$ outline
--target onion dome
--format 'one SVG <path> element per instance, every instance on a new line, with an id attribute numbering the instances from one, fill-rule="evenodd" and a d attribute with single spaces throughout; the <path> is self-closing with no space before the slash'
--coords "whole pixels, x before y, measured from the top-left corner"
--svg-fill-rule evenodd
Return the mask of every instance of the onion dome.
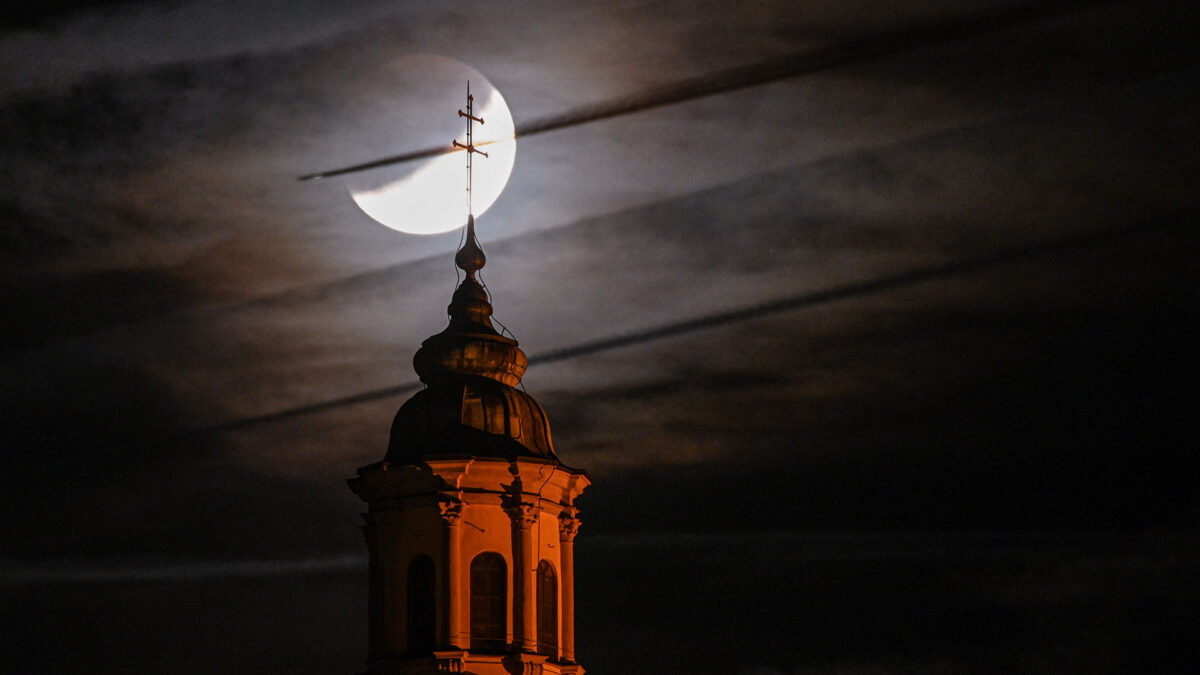
<path id="1" fill-rule="evenodd" d="M 438 456 L 471 456 L 504 458 L 533 457 L 556 459 L 544 410 L 529 394 L 515 388 L 527 368 L 527 359 L 515 340 L 498 334 L 491 322 L 492 307 L 487 293 L 475 276 L 487 261 L 475 236 L 473 215 L 468 217 L 466 241 L 455 257 L 456 265 L 468 274 L 453 295 L 448 311 L 450 319 L 447 329 L 425 340 L 412 361 L 424 388 L 401 406 L 394 420 L 385 462 L 411 465 Z"/>

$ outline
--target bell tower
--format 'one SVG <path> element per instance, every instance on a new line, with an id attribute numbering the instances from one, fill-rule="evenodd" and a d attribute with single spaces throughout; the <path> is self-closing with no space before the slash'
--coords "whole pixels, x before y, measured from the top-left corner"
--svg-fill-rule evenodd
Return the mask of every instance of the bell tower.
<path id="1" fill-rule="evenodd" d="M 454 261 L 467 275 L 451 297 L 448 328 L 424 341 L 412 361 L 424 388 L 402 405 L 395 416 L 384 461 L 360 468 L 349 486 L 367 505 L 364 530 L 369 556 L 369 675 L 453 673 L 496 675 L 582 674 L 585 670 L 575 662 L 573 544 L 579 522 L 574 502 L 589 482 L 584 472 L 564 466 L 555 455 L 545 411 L 518 386 L 528 361 L 515 340 L 498 333 L 492 325 L 490 297 L 476 276 L 486 261 L 475 234 L 474 216 L 468 211 L 466 235 Z M 479 153 L 470 142 L 470 124 L 482 121 L 472 115 L 468 93 L 467 124 L 467 157 Z"/>

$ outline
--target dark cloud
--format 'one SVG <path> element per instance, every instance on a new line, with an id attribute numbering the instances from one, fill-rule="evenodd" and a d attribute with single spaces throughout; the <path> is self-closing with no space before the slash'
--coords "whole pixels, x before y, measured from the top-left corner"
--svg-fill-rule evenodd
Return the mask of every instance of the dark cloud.
<path id="1" fill-rule="evenodd" d="M 670 539 L 608 551 L 581 546 L 580 582 L 592 605 L 581 605 L 580 636 L 602 633 L 596 649 L 587 653 L 596 668 L 616 668 L 631 661 L 654 665 L 665 651 L 679 669 L 732 673 L 891 672 L 1119 671 L 1157 649 L 1155 666 L 1176 667 L 1187 654 L 1171 644 L 1192 618 L 1184 597 L 1196 593 L 1196 586 L 1183 578 L 1192 562 L 1186 555 L 1152 573 L 1130 561 L 1157 559 L 1158 545 L 1098 538 L 1075 540 L 1000 538 L 992 540 L 937 535 L 886 537 L 797 537 L 758 535 L 699 541 Z M 1043 583 L 1076 591 L 1071 598 L 1015 600 L 1026 593 L 1037 596 Z M 673 627 L 668 643 L 643 639 L 663 623 Z M 1123 627 L 1126 613 L 1135 613 L 1146 622 L 1130 632 Z M 616 578 L 626 594 L 599 585 Z M 1178 596 L 1154 579 L 1173 579 Z M 617 654 L 598 645 L 628 644 Z M 1114 588 L 1138 588 L 1126 596 L 1113 595 Z M 749 653 L 746 644 L 771 645 Z M 610 624 L 609 616 L 624 616 L 626 620 Z M 687 583 L 663 582 L 682 577 Z"/>
<path id="2" fill-rule="evenodd" d="M 108 270 L 83 274 L 75 278 L 25 279 L 0 291 L 0 306 L 6 308 L 4 319 L 8 329 L 0 340 L 0 352 L 21 350 L 101 330 L 116 325 L 143 320 L 179 310 L 197 302 L 199 292 L 170 271 Z"/>
<path id="3" fill-rule="evenodd" d="M 357 502 L 343 480 L 383 456 L 389 418 L 415 383 L 410 357 L 422 339 L 445 326 L 456 234 L 421 239 L 393 234 L 356 213 L 339 182 L 295 182 L 303 173 L 408 150 L 395 120 L 426 111 L 396 86 L 394 66 L 405 53 L 435 52 L 469 61 L 502 88 L 520 124 L 640 101 L 698 77 L 729 86 L 711 95 L 527 137 L 507 193 L 479 222 L 496 310 L 533 360 L 525 384 L 548 411 L 562 461 L 593 471 L 579 544 L 580 656 L 591 672 L 1085 671 L 1180 670 L 1195 612 L 1195 378 L 1197 161 L 1195 12 L 1190 3 L 922 3 L 918 5 L 663 3 L 412 6 L 294 2 L 287 12 L 246 3 L 124 5 L 96 14 L 63 2 L 26 15 L 55 29 L 5 32 L 0 135 L 0 258 L 0 435 L 4 440 L 0 622 L 20 646 L 7 662 L 57 673 L 102 667 L 126 672 L 353 671 L 365 657 L 365 596 Z M 800 74 L 752 86 L 730 85 L 729 72 L 782 59 Z M 910 40 L 871 46 L 878 35 Z"/>
<path id="4" fill-rule="evenodd" d="M 1133 311 L 1126 315 L 1014 316 L 1006 322 L 949 312 L 883 317 L 888 324 L 822 336 L 797 349 L 791 387 L 742 391 L 728 387 L 706 388 L 702 395 L 679 380 L 647 384 L 636 399 L 605 390 L 567 399 L 561 413 L 580 416 L 589 429 L 609 429 L 622 418 L 640 442 L 629 445 L 624 435 L 570 428 L 564 431 L 583 443 L 561 450 L 578 465 L 603 467 L 608 488 L 587 498 L 603 529 L 739 529 L 748 517 L 770 528 L 920 529 L 924 528 L 1092 530 L 1195 527 L 1198 510 L 1190 487 L 1200 467 L 1185 447 L 1193 432 L 1184 378 L 1196 368 L 1188 346 L 1196 336 L 1175 329 L 1180 314 L 1165 307 L 1162 314 Z M 843 392 L 809 390 L 804 382 L 812 371 L 833 373 L 856 386 Z M 656 484 L 670 484 L 673 502 L 689 505 L 683 514 L 649 508 Z M 545 399 L 552 413 L 560 396 Z M 687 352 L 677 340 L 673 351 Z M 710 335 L 720 343 L 738 342 Z"/>
<path id="5" fill-rule="evenodd" d="M 98 668 L 133 673 L 153 673 L 176 667 L 182 659 L 191 673 L 270 672 L 282 668 L 300 672 L 352 671 L 362 665 L 365 647 L 360 618 L 366 609 L 361 576 L 338 572 L 330 574 L 294 575 L 239 580 L 134 582 L 103 584 L 61 584 L 0 590 L 6 606 L 0 625 L 18 648 L 7 651 L 6 664 L 13 669 L 66 673 Z M 63 649 L 62 636 L 73 635 L 71 648 Z M 143 641 L 137 636 L 154 636 Z"/>
<path id="6" fill-rule="evenodd" d="M 44 462 L 50 464 L 105 464 L 114 453 L 124 456 L 130 453 L 142 458 L 153 453 L 155 445 L 164 441 L 178 428 L 182 412 L 173 408 L 165 395 L 165 387 L 150 375 L 113 365 L 75 364 L 69 381 L 58 378 L 40 368 L 9 368 L 6 373 L 2 405 L 6 435 L 12 442 L 3 458 L 12 470 Z"/>
<path id="7" fill-rule="evenodd" d="M 28 29 L 51 30 L 62 23 L 69 20 L 82 11 L 109 11 L 138 3 L 133 0 L 45 0 L 32 4 L 24 4 L 13 7 L 6 7 L 0 17 L 0 30 Z"/>
<path id="8" fill-rule="evenodd" d="M 629 667 L 725 673 L 1064 671 L 1121 672 L 1135 666 L 1177 671 L 1196 654 L 1187 637 L 1196 618 L 1195 548 L 1192 539 L 1166 536 L 1145 537 L 917 534 L 881 535 L 745 533 L 722 536 L 682 536 L 660 533 L 643 537 L 581 536 L 578 545 L 579 655 L 597 671 Z M 270 671 L 286 664 L 297 672 L 347 671 L 361 666 L 365 647 L 365 570 L 306 571 L 300 565 L 266 577 L 255 574 L 188 575 L 162 580 L 46 583 L 0 589 L 8 612 L 0 619 L 11 640 L 6 663 L 63 673 L 98 667 L 133 672 L 161 672 L 186 658 L 189 672 Z M 79 634 L 68 651 L 57 638 L 64 629 Z M 135 649 L 124 641 L 148 633 L 157 638 Z M 145 566 L 147 574 L 171 565 Z M 746 644 L 768 645 L 748 653 Z"/>

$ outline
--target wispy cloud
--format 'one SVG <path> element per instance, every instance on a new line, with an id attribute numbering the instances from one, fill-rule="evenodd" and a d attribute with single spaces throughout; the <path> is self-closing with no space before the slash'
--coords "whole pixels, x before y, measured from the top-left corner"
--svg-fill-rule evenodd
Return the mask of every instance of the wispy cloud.
<path id="1" fill-rule="evenodd" d="M 213 560 L 205 561 L 114 560 L 0 561 L 0 585 L 21 585 L 47 583 L 107 583 L 161 581 L 201 581 L 217 579 L 254 578 L 301 575 L 353 573 L 365 569 L 366 555 L 341 554 L 290 559 Z"/>

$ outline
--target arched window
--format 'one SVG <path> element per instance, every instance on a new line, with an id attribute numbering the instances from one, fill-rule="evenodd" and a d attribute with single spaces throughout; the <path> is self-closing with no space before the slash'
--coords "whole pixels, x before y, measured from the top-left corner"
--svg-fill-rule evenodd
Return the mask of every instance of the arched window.
<path id="1" fill-rule="evenodd" d="M 548 561 L 543 560 L 539 564 L 537 570 L 537 631 L 538 653 L 552 657 L 558 657 L 558 599 L 556 575 L 552 566 Z"/>
<path id="2" fill-rule="evenodd" d="M 507 639 L 506 610 L 506 593 L 507 577 L 505 560 L 498 553 L 486 552 L 478 555 L 472 560 L 470 570 L 470 607 L 471 649 L 481 651 L 503 651 Z"/>
<path id="3" fill-rule="evenodd" d="M 414 558 L 409 566 L 407 576 L 407 647 L 410 654 L 426 654 L 432 652 L 435 646 L 435 564 L 430 556 L 422 554 Z"/>

